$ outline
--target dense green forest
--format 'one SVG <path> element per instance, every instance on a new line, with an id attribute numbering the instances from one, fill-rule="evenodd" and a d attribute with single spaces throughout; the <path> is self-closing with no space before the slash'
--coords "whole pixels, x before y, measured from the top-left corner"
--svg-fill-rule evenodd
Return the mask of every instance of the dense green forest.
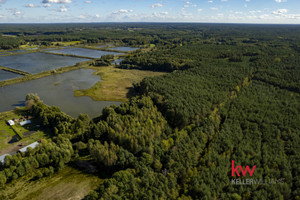
<path id="1" fill-rule="evenodd" d="M 52 26 L 36 25 L 29 31 L 28 25 L 9 25 L 0 28 L 1 33 L 17 35 L 19 42 L 28 41 L 83 40 L 96 43 L 113 41 L 130 45 L 145 45 L 156 44 L 152 48 L 131 53 L 120 63 L 119 68 L 164 71 L 171 73 L 155 77 L 149 77 L 134 85 L 137 95 L 119 106 L 107 106 L 97 118 L 92 119 L 83 114 L 74 119 L 63 113 L 56 107 L 44 105 L 35 95 L 28 95 L 26 100 L 34 102 L 27 112 L 39 119 L 43 127 L 51 130 L 51 139 L 44 141 L 38 148 L 6 158 L 5 164 L 0 167 L 0 185 L 3 187 L 19 177 L 27 175 L 38 178 L 51 175 L 67 164 L 73 164 L 83 160 L 95 166 L 97 171 L 93 173 L 105 178 L 103 183 L 84 198 L 88 200 L 103 199 L 241 199 L 300 199 L 300 50 L 300 26 L 275 25 L 185 24 L 129 24 L 86 24 Z M 232 177 L 232 159 L 238 165 L 256 167 L 253 176 Z M 257 184 L 233 184 L 232 179 L 244 181 L 248 179 L 259 180 Z M 104 59 L 98 61 L 101 66 L 109 61 Z"/>

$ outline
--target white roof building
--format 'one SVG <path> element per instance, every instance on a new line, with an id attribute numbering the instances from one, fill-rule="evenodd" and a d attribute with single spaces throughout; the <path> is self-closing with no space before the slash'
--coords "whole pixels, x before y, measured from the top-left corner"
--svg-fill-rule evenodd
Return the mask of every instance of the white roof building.
<path id="1" fill-rule="evenodd" d="M 7 121 L 10 126 L 16 125 L 15 124 L 15 122 L 13 120 L 9 120 Z"/>
<path id="2" fill-rule="evenodd" d="M 31 122 L 31 120 L 25 120 L 27 121 L 23 121 L 19 123 L 21 126 L 28 124 L 32 123 Z"/>
<path id="3" fill-rule="evenodd" d="M 18 150 L 18 151 L 22 152 L 26 152 L 29 147 L 33 148 L 32 149 L 36 148 L 39 144 L 38 142 L 35 142 L 33 143 Z"/>

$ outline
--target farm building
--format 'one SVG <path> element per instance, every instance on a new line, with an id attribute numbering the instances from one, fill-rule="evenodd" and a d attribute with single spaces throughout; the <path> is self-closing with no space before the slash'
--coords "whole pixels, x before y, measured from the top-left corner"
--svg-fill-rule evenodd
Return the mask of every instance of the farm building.
<path id="1" fill-rule="evenodd" d="M 5 158 L 7 155 L 10 155 L 8 154 L 4 154 L 0 156 L 0 161 L 3 165 L 4 164 Z"/>
<path id="2" fill-rule="evenodd" d="M 36 148 L 39 144 L 39 142 L 35 142 L 31 144 L 20 149 L 18 150 L 21 152 L 26 152 L 29 147 L 33 148 L 32 149 Z"/>
<path id="3" fill-rule="evenodd" d="M 7 123 L 11 126 L 15 125 L 15 122 L 12 120 L 8 120 Z"/>
<path id="4" fill-rule="evenodd" d="M 31 122 L 31 120 L 25 120 L 27 121 L 23 121 L 19 123 L 22 127 L 23 126 L 27 124 L 30 124 Z"/>

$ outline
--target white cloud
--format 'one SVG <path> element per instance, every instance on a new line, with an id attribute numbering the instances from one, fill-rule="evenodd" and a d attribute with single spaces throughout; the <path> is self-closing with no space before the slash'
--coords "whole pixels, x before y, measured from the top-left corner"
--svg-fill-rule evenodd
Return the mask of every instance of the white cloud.
<path id="1" fill-rule="evenodd" d="M 299 20 L 300 18 L 300 14 L 287 14 L 288 10 L 286 9 L 278 9 L 280 10 L 273 11 L 272 14 L 276 15 L 277 19 L 279 18 L 284 19 L 290 19 L 295 20 L 295 19 Z"/>
<path id="2" fill-rule="evenodd" d="M 202 12 L 204 10 L 202 9 L 197 9 L 198 12 Z"/>
<path id="3" fill-rule="evenodd" d="M 50 3 L 72 3 L 72 0 L 44 0 L 41 2 L 45 4 Z"/>
<path id="4" fill-rule="evenodd" d="M 59 10 L 59 12 L 67 12 L 69 10 L 63 5 L 62 5 Z"/>
<path id="5" fill-rule="evenodd" d="M 262 15 L 261 15 L 257 18 L 262 19 L 270 19 L 269 15 L 268 14 L 264 14 Z"/>
<path id="6" fill-rule="evenodd" d="M 91 1 L 85 1 L 85 3 L 89 4 L 93 2 Z"/>
<path id="7" fill-rule="evenodd" d="M 208 3 L 213 3 L 213 1 L 211 0 L 209 0 Z"/>
<path id="8" fill-rule="evenodd" d="M 51 7 L 51 4 L 43 4 L 43 7 Z"/>
<path id="9" fill-rule="evenodd" d="M 4 15 L 0 15 L 0 18 L 5 18 L 5 16 Z"/>
<path id="10" fill-rule="evenodd" d="M 229 0 L 221 0 L 221 2 L 227 2 Z"/>
<path id="11" fill-rule="evenodd" d="M 248 12 L 253 15 L 257 13 L 261 13 L 263 11 L 259 10 L 252 10 Z"/>
<path id="12" fill-rule="evenodd" d="M 29 4 L 24 7 L 31 8 L 36 8 L 41 7 L 39 5 L 35 5 L 32 3 Z"/>
<path id="13" fill-rule="evenodd" d="M 290 19 L 300 19 L 300 14 L 291 14 L 289 15 L 285 16 Z"/>
<path id="14" fill-rule="evenodd" d="M 181 15 L 182 16 L 186 18 L 191 18 L 193 15 L 190 13 L 188 13 L 182 12 Z"/>
<path id="15" fill-rule="evenodd" d="M 277 10 L 272 12 L 272 14 L 277 15 L 282 15 L 288 12 L 288 10 L 286 9 L 279 9 Z"/>
<path id="16" fill-rule="evenodd" d="M 100 18 L 100 15 L 98 14 L 95 15 L 96 18 Z"/>
<path id="17" fill-rule="evenodd" d="M 121 9 L 118 11 L 116 11 L 111 14 L 122 14 L 132 12 L 134 11 L 132 10 Z"/>
<path id="18" fill-rule="evenodd" d="M 245 2 L 250 2 L 252 0 L 245 0 Z"/>
<path id="19" fill-rule="evenodd" d="M 214 7 L 210 7 L 211 10 L 218 10 L 218 8 Z"/>
<path id="20" fill-rule="evenodd" d="M 184 5 L 184 8 L 195 7 L 197 7 L 197 5 L 195 4 L 190 3 L 192 2 L 185 2 L 188 3 Z"/>
<path id="21" fill-rule="evenodd" d="M 158 13 L 154 12 L 153 14 L 152 12 L 152 17 L 159 18 L 163 19 L 166 18 L 169 13 L 167 12 L 162 12 Z"/>
<path id="22" fill-rule="evenodd" d="M 33 4 L 29 4 L 24 7 L 28 7 L 32 8 L 36 5 Z"/>
<path id="23" fill-rule="evenodd" d="M 277 18 L 281 18 L 292 19 L 300 19 L 300 14 L 288 14 L 287 15 L 288 11 L 287 9 L 279 9 L 277 10 L 272 12 L 273 15 L 276 15 Z"/>
<path id="24" fill-rule="evenodd" d="M 154 8 L 159 7 L 163 7 L 163 5 L 159 3 L 155 3 L 157 4 L 154 4 L 150 7 Z"/>
<path id="25" fill-rule="evenodd" d="M 275 2 L 279 3 L 286 2 L 288 1 L 286 0 L 275 0 Z"/>
<path id="26" fill-rule="evenodd" d="M 86 17 L 85 15 L 79 15 L 78 18 L 83 19 L 87 18 Z"/>
<path id="27" fill-rule="evenodd" d="M 14 15 L 18 15 L 16 16 L 23 14 L 19 11 L 16 11 L 12 14 Z"/>

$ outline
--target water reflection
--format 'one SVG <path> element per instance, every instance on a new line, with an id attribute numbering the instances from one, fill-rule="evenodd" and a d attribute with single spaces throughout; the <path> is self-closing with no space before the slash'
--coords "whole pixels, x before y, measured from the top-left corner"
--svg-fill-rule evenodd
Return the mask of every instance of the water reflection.
<path id="1" fill-rule="evenodd" d="M 94 70 L 88 69 L 80 69 L 61 74 L 57 74 L 39 79 L 11 85 L 3 87 L 0 87 L 0 112 L 2 112 L 14 109 L 15 106 L 22 105 L 27 93 L 37 93 L 43 101 L 45 103 L 48 105 L 53 105 L 57 106 L 64 112 L 76 118 L 80 113 L 86 113 L 91 117 L 95 117 L 99 115 L 104 107 L 112 104 L 119 105 L 121 102 L 101 101 L 94 101 L 89 97 L 85 96 L 81 97 L 74 97 L 74 90 L 81 89 L 86 89 L 91 87 L 100 80 L 99 76 L 93 75 Z"/>
<path id="2" fill-rule="evenodd" d="M 0 57 L 0 65 L 11 68 L 31 73 L 33 74 L 38 73 L 49 70 L 67 66 L 76 65 L 74 64 L 81 62 L 89 60 L 87 59 L 79 58 L 64 56 L 50 54 L 44 53 L 28 53 L 30 54 L 14 55 L 10 56 Z"/>

